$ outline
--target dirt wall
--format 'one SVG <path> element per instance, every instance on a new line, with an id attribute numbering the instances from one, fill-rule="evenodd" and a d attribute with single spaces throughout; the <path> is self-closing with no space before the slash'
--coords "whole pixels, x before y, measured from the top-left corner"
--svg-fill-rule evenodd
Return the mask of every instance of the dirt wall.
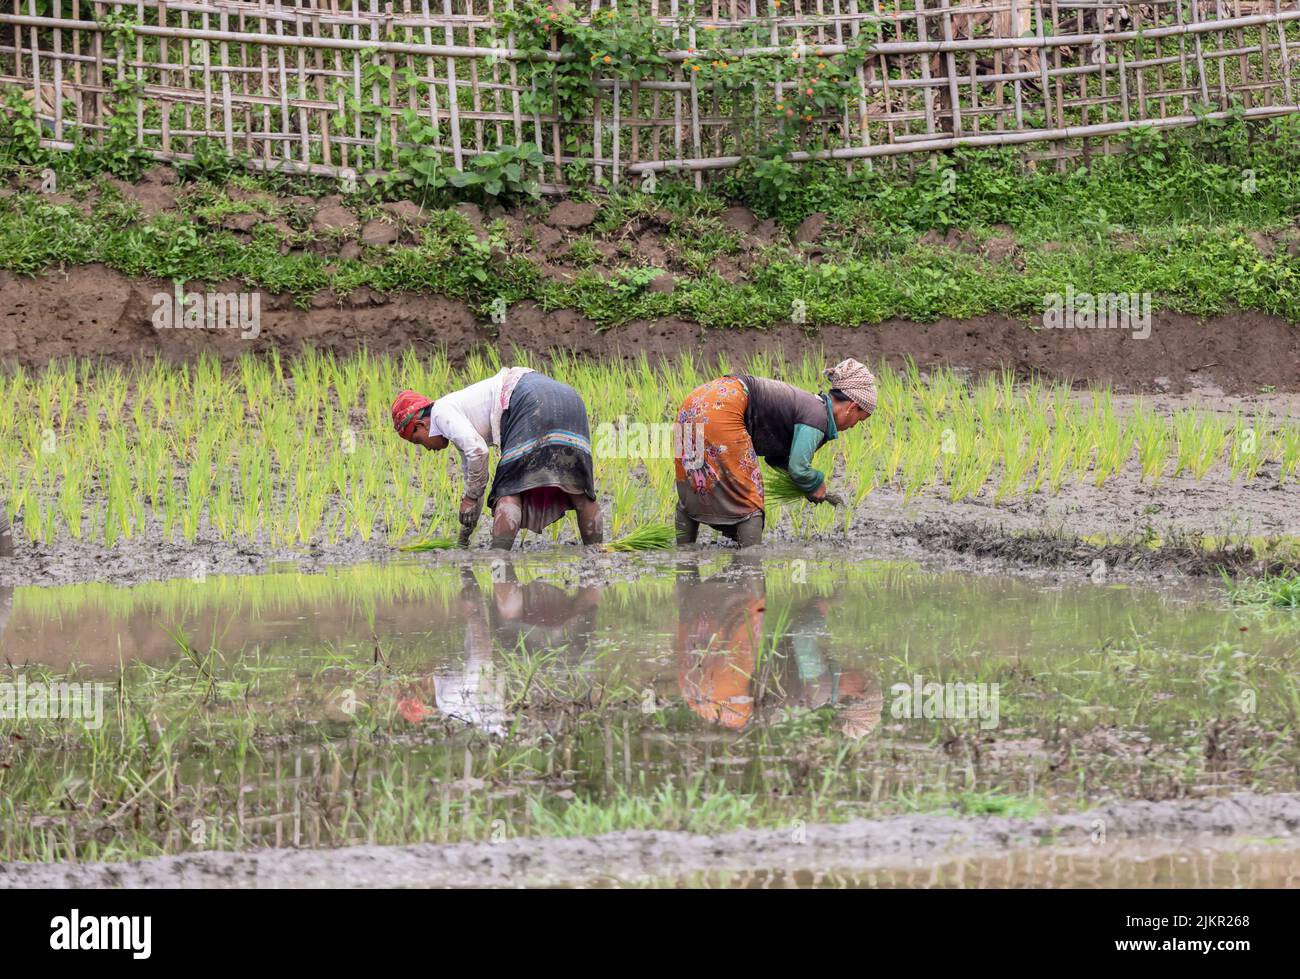
<path id="1" fill-rule="evenodd" d="M 697 324 L 677 318 L 635 322 L 602 332 L 574 310 L 544 311 L 530 301 L 513 306 L 500 326 L 478 319 L 465 303 L 444 297 L 415 294 L 383 296 L 365 288 L 345 297 L 319 294 L 310 309 L 297 308 L 286 296 L 262 295 L 260 333 L 244 340 L 237 330 L 155 329 L 152 298 L 172 288 L 162 280 L 134 280 L 105 266 L 87 266 L 31 278 L 0 271 L 0 361 L 34 367 L 56 358 L 89 356 L 121 361 L 157 354 L 172 360 L 192 359 L 207 349 L 229 358 L 247 351 L 292 350 L 307 342 L 325 350 L 348 352 L 363 346 L 380 353 L 445 346 L 455 360 L 485 342 L 543 354 L 556 348 L 594 357 L 671 357 L 685 350 L 706 358 L 726 354 L 733 363 L 760 351 L 797 356 L 810 349 L 872 361 L 883 358 L 897 365 L 909 356 L 923 367 L 946 365 L 979 373 L 1008 367 L 1022 375 L 1036 372 L 1050 379 L 1105 382 L 1122 392 L 1255 393 L 1270 386 L 1278 392 L 1300 391 L 1300 331 L 1278 318 L 1252 313 L 1205 319 L 1154 311 L 1151 337 L 1142 341 L 1121 330 L 1034 330 L 1024 321 L 1002 316 L 920 323 L 896 320 L 860 327 L 830 327 L 811 332 L 790 322 L 769 330 L 704 330 Z M 239 291 L 235 284 L 216 291 Z"/>

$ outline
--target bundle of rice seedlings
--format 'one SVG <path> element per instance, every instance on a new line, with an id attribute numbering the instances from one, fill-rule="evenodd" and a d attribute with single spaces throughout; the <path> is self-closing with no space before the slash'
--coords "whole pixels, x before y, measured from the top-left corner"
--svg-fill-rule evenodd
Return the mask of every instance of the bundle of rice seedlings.
<path id="1" fill-rule="evenodd" d="M 796 486 L 786 471 L 764 466 L 764 493 L 765 501 L 768 505 L 777 506 L 807 501 L 805 493 Z"/>
<path id="2" fill-rule="evenodd" d="M 456 548 L 459 542 L 454 538 L 438 537 L 424 540 L 413 544 L 402 546 L 401 550 L 405 552 L 418 552 Z"/>
<path id="3" fill-rule="evenodd" d="M 672 547 L 675 541 L 675 531 L 670 525 L 650 525 L 636 529 L 624 536 L 605 545 L 606 551 L 626 552 L 667 549 Z"/>

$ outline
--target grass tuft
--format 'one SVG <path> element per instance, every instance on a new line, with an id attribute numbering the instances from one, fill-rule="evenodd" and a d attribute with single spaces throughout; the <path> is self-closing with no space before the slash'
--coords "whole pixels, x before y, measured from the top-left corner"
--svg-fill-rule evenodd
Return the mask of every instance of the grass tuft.
<path id="1" fill-rule="evenodd" d="M 1278 574 L 1266 574 L 1257 578 L 1248 578 L 1238 583 L 1234 582 L 1225 574 L 1224 579 L 1230 601 L 1234 604 L 1262 608 L 1278 608 L 1293 609 L 1300 608 L 1300 575 L 1293 571 Z"/>

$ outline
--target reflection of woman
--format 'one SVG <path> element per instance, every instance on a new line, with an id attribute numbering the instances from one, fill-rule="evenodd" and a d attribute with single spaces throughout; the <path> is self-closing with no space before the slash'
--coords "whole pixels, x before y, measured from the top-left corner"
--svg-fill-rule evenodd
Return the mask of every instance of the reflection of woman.
<path id="1" fill-rule="evenodd" d="M 824 630 L 828 608 L 825 599 L 813 598 L 803 602 L 792 612 L 788 628 L 777 644 L 782 672 L 780 706 L 813 709 L 829 706 L 836 707 L 836 725 L 841 732 L 852 737 L 861 737 L 871 733 L 879 723 L 883 708 L 883 695 L 878 679 L 860 670 L 845 670 L 823 652 L 820 633 Z"/>
<path id="2" fill-rule="evenodd" d="M 463 544 L 477 523 L 485 498 L 492 515 L 492 547 L 509 551 L 520 528 L 539 532 L 574 509 L 583 544 L 598 544 L 602 539 L 600 512 L 596 499 L 586 406 L 573 388 L 526 367 L 510 367 L 493 376 L 435 400 L 408 390 L 400 393 L 392 405 L 393 424 L 401 437 L 434 452 L 454 443 L 462 457 L 465 485 L 459 511 Z M 489 447 L 495 445 L 502 450 L 489 493 L 488 488 Z"/>
<path id="3" fill-rule="evenodd" d="M 566 659 L 575 664 L 583 660 L 596 627 L 596 611 L 601 595 L 599 587 L 585 586 L 572 595 L 558 586 L 538 580 L 520 584 L 511 561 L 496 562 L 493 571 L 493 600 L 488 608 L 492 632 L 498 645 L 504 649 L 524 648 L 532 652 L 562 650 Z"/>
<path id="4" fill-rule="evenodd" d="M 702 582 L 695 563 L 679 566 L 676 596 L 680 614 L 676 648 L 680 689 L 689 708 L 710 723 L 737 730 L 748 724 L 760 699 L 768 707 L 835 708 L 835 726 L 850 738 L 868 735 L 880 722 L 884 700 L 878 680 L 859 670 L 844 670 L 822 651 L 820 635 L 825 626 L 827 604 L 823 598 L 804 599 L 789 612 L 788 624 L 776 641 L 773 667 L 778 679 L 773 683 L 756 676 L 760 649 L 764 648 L 763 632 L 766 607 L 765 579 L 755 566 L 737 559 L 730 568 L 742 574 L 720 574 Z"/>
<path id="5" fill-rule="evenodd" d="M 733 576 L 720 574 L 701 581 L 697 564 L 692 562 L 679 566 L 675 587 L 679 618 L 676 646 L 679 686 L 690 709 L 709 722 L 731 729 L 742 729 L 754 713 L 753 683 L 763 631 L 766 600 L 765 580 L 760 572 Z"/>
<path id="6" fill-rule="evenodd" d="M 434 700 L 439 711 L 489 733 L 504 735 L 507 726 L 506 693 L 501 677 L 496 673 L 494 653 L 498 647 L 514 650 L 520 647 L 533 651 L 564 649 L 581 657 L 595 628 L 595 610 L 600 598 L 600 589 L 587 586 L 574 595 L 546 582 L 519 583 L 513 565 L 507 560 L 493 566 L 494 581 L 491 602 L 484 594 L 471 568 L 461 569 L 460 608 L 465 618 L 464 667 L 454 670 L 437 670 L 433 676 Z M 399 706 L 410 720 L 413 712 L 422 716 L 428 709 L 408 702 Z"/>

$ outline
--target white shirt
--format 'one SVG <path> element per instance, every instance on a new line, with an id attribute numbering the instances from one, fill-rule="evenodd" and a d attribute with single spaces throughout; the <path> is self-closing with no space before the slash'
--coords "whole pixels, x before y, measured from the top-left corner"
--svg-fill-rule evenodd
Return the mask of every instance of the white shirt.
<path id="1" fill-rule="evenodd" d="M 489 446 L 500 446 L 500 432 L 501 416 L 509 405 L 510 396 L 519 379 L 533 369 L 524 367 L 504 368 L 492 377 L 470 385 L 436 400 L 431 410 L 429 431 L 431 435 L 441 435 L 455 445 L 461 454 L 465 485 L 464 496 L 478 500 L 485 492 L 488 481 Z"/>

